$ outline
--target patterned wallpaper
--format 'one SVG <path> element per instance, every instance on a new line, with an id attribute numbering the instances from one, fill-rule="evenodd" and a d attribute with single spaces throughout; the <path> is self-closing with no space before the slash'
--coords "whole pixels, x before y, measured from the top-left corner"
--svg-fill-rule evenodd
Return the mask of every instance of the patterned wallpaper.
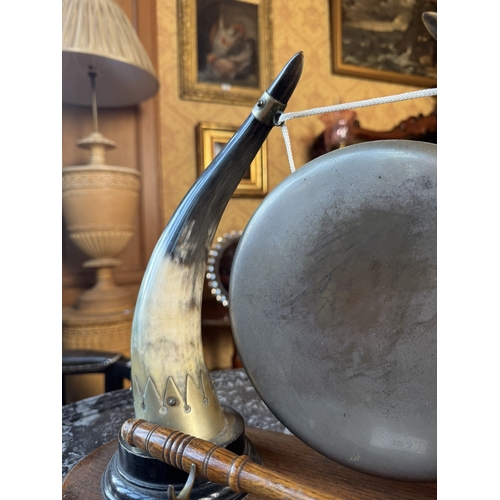
<path id="1" fill-rule="evenodd" d="M 330 0 L 304 0 L 293 2 L 286 0 L 272 0 L 272 47 L 274 63 L 274 77 L 292 55 L 299 51 L 304 51 L 305 65 L 301 80 L 287 107 L 287 111 L 298 111 L 340 103 L 385 96 L 416 90 L 421 88 L 336 75 L 331 70 Z M 166 222 L 197 177 L 196 154 L 196 125 L 200 122 L 211 122 L 239 126 L 250 112 L 251 107 L 189 101 L 179 99 L 179 77 L 178 16 L 176 0 L 162 0 L 157 3 L 157 15 L 159 46 L 158 74 L 160 81 L 160 120 L 163 202 L 163 214 Z M 435 101 L 432 97 L 359 109 L 358 118 L 362 127 L 375 130 L 388 130 L 404 119 L 421 113 L 428 114 L 434 109 Z M 324 128 L 319 116 L 291 120 L 288 124 L 294 158 L 297 168 L 307 163 L 309 149 L 315 138 Z M 273 129 L 267 141 L 269 191 L 291 173 L 280 129 Z M 244 229 L 247 222 L 260 203 L 262 199 L 242 198 L 232 198 L 229 203 L 218 229 L 218 236 L 231 230 Z"/>

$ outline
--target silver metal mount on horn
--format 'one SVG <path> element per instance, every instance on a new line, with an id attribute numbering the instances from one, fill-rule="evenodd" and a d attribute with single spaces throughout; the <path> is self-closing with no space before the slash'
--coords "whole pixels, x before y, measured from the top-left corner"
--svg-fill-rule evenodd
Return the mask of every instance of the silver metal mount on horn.
<path id="1" fill-rule="evenodd" d="M 285 110 L 286 106 L 280 102 L 275 99 L 270 95 L 265 91 L 254 107 L 252 111 L 253 116 L 263 124 L 271 127 L 275 125 L 275 116 L 279 113 L 281 113 Z"/>

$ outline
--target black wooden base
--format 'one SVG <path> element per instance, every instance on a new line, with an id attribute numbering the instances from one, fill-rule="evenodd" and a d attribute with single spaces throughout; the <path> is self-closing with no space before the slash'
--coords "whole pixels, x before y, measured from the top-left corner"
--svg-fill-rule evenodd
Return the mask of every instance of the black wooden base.
<path id="1" fill-rule="evenodd" d="M 153 458 L 141 450 L 132 447 L 119 437 L 118 442 L 118 449 L 111 459 L 105 471 L 101 481 L 101 492 L 104 500 L 169 500 L 168 491 L 171 484 L 174 488 L 176 495 L 180 493 L 189 478 L 187 473 Z M 199 478 L 194 483 L 190 498 L 194 500 L 233 500 L 244 498 L 245 494 L 233 492 L 229 487 L 216 484 Z M 230 408 L 231 413 L 236 414 L 239 421 L 238 432 L 232 441 L 226 445 L 227 449 L 239 455 L 248 455 L 254 462 L 261 463 L 261 458 L 251 442 L 245 435 L 245 429 L 242 417 Z"/>
<path id="2" fill-rule="evenodd" d="M 103 476 L 101 484 L 102 498 L 108 500 L 165 500 L 169 498 L 168 493 L 169 485 L 173 486 L 177 496 L 187 482 L 188 474 L 149 457 L 139 457 L 126 448 L 127 444 L 119 440 L 117 452 L 113 455 Z M 234 500 L 242 498 L 247 494 L 233 492 L 229 487 L 220 485 L 204 480 L 196 480 L 190 496 L 191 500 L 210 500 L 214 499 L 227 500 Z M 249 455 L 254 461 L 259 462 L 260 458 L 249 439 L 244 438 L 245 445 L 241 454 Z"/>

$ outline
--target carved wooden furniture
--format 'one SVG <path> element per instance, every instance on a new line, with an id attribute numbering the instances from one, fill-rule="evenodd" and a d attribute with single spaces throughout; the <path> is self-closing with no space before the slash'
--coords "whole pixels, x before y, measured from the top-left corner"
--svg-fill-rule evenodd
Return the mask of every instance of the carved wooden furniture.
<path id="1" fill-rule="evenodd" d="M 351 110 L 328 113 L 319 117 L 325 124 L 324 132 L 317 136 L 311 148 L 310 154 L 311 160 L 330 151 L 352 144 L 369 141 L 393 139 L 405 139 L 421 141 L 437 144 L 437 110 L 426 116 L 421 114 L 404 120 L 392 129 L 385 131 L 378 131 L 362 128 L 358 120 L 355 111 Z"/>
<path id="2" fill-rule="evenodd" d="M 206 273 L 206 283 L 209 291 L 205 295 L 202 308 L 202 329 L 206 332 L 211 329 L 223 331 L 231 336 L 231 343 L 233 348 L 232 365 L 233 368 L 242 367 L 241 361 L 235 347 L 232 335 L 229 313 L 229 283 L 234 256 L 242 231 L 234 230 L 217 238 L 213 243 L 208 255 Z"/>

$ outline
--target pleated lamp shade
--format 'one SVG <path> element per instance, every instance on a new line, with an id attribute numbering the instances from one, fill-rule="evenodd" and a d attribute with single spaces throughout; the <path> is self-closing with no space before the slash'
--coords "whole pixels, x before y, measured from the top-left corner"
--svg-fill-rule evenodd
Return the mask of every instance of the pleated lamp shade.
<path id="1" fill-rule="evenodd" d="M 96 71 L 97 103 L 99 107 L 123 107 L 137 104 L 154 96 L 160 87 L 152 64 L 140 41 L 134 28 L 122 9 L 113 0 L 62 0 L 62 101 L 66 103 L 91 107 L 92 101 L 88 71 L 91 65 Z"/>

